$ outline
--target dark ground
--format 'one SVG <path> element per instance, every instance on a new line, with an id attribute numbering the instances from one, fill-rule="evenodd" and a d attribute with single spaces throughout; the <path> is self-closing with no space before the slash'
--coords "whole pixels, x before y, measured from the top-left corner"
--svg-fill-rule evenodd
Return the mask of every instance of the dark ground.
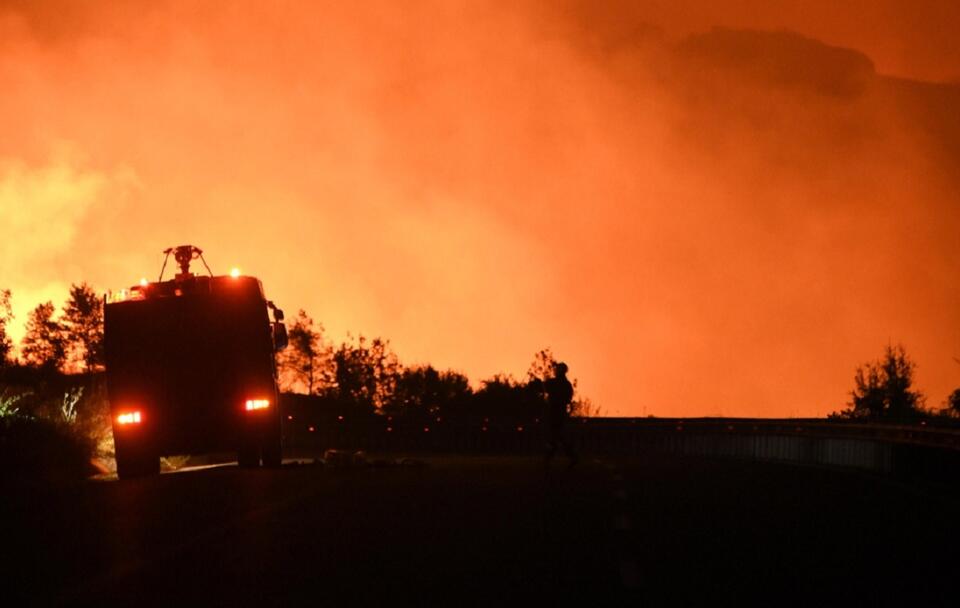
<path id="1" fill-rule="evenodd" d="M 912 605 L 955 605 L 958 501 L 940 494 L 845 472 L 728 460 L 627 459 L 585 463 L 567 474 L 559 461 L 548 478 L 536 457 L 425 457 L 426 466 L 340 469 L 292 465 L 280 470 L 240 470 L 234 466 L 181 472 L 128 482 L 100 481 L 42 489 L 5 489 L 2 511 L 4 605 L 61 603 L 99 605 L 451 604 L 456 605 L 552 604 L 609 605 L 876 605 L 908 602 Z"/>

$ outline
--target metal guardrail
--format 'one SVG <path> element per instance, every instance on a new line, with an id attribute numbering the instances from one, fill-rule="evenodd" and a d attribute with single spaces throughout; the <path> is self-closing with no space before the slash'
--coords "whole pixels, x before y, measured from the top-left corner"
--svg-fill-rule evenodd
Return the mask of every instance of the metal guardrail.
<path id="1" fill-rule="evenodd" d="M 566 435 L 582 452 L 626 456 L 653 453 L 718 457 L 830 466 L 943 481 L 960 476 L 960 429 L 915 425 L 866 424 L 852 421 L 812 419 L 654 418 L 592 418 L 572 420 Z M 359 421 L 336 417 L 308 424 L 288 425 L 286 443 L 287 447 L 363 449 L 373 451 L 399 451 L 543 453 L 546 437 L 542 424 L 524 424 L 491 421 L 468 423 L 394 421 L 372 416 Z"/>
<path id="2" fill-rule="evenodd" d="M 631 444 L 657 436 L 760 436 L 799 437 L 840 440 L 862 440 L 960 450 L 960 429 L 918 425 L 898 425 L 815 419 L 678 418 L 583 418 L 570 420 L 567 432 L 573 441 L 611 447 L 622 444 Z M 539 422 L 523 423 L 498 421 L 456 422 L 391 420 L 378 416 L 356 419 L 340 416 L 305 420 L 299 411 L 297 423 L 288 422 L 288 438 L 314 441 L 322 436 L 333 443 L 373 441 L 378 444 L 395 442 L 455 448 L 461 445 L 479 443 L 516 443 L 519 448 L 528 443 L 544 440 L 544 428 Z"/>
<path id="3" fill-rule="evenodd" d="M 867 423 L 845 420 L 799 419 L 699 418 L 594 418 L 580 420 L 585 432 L 625 432 L 627 428 L 635 432 L 722 434 L 796 436 L 842 439 L 874 440 L 888 443 L 909 444 L 960 450 L 960 428 L 948 428 L 929 425 L 923 422 L 915 425 L 900 425 L 881 423 Z"/>
<path id="4" fill-rule="evenodd" d="M 752 419 L 598 419 L 581 422 L 579 441 L 584 448 L 609 453 L 633 453 L 658 452 L 681 455 L 714 456 L 846 468 L 893 475 L 903 478 L 952 483 L 960 476 L 960 431 L 954 428 L 860 423 L 842 420 Z"/>

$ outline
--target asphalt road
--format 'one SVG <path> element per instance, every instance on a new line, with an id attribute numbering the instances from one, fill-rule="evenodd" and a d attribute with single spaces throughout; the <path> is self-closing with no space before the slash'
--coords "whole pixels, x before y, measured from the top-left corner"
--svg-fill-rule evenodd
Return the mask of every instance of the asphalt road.
<path id="1" fill-rule="evenodd" d="M 426 605 L 579 604 L 587 606 L 744 604 L 881 605 L 908 599 L 915 605 L 955 605 L 956 500 L 941 494 L 844 472 L 727 460 L 630 459 L 585 462 L 568 473 L 559 462 L 548 476 L 537 458 L 426 457 L 424 466 L 342 468 L 290 465 L 281 470 L 242 470 L 232 466 L 186 471 L 126 482 L 106 481 L 5 491 L 2 524 L 6 605 L 44 604 L 135 605 Z"/>

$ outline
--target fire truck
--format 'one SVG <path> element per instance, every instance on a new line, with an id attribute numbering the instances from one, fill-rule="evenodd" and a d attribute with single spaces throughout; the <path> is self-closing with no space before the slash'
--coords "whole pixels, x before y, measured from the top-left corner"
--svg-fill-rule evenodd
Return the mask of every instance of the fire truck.
<path id="1" fill-rule="evenodd" d="M 280 466 L 282 457 L 281 434 L 275 353 L 288 344 L 282 311 L 265 298 L 261 281 L 236 271 L 224 276 L 214 276 L 198 247 L 187 245 L 167 249 L 158 281 L 141 280 L 140 284 L 106 296 L 104 308 L 104 352 L 118 476 L 122 479 L 159 473 L 161 455 L 235 452 L 242 467 Z M 171 280 L 162 280 L 171 253 L 181 270 Z M 208 274 L 196 274 L 190 271 L 191 262 L 200 259 Z"/>

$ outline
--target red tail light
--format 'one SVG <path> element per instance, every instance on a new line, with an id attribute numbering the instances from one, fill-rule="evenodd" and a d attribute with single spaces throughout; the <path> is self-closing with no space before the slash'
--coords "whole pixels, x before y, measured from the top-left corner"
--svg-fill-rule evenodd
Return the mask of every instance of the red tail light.
<path id="1" fill-rule="evenodd" d="M 142 420 L 142 416 L 140 411 L 131 411 L 119 414 L 116 419 L 118 425 L 124 426 L 122 425 L 140 424 Z"/>
<path id="2" fill-rule="evenodd" d="M 270 401 L 266 399 L 248 399 L 245 404 L 245 409 L 249 411 L 266 409 L 270 406 Z"/>

